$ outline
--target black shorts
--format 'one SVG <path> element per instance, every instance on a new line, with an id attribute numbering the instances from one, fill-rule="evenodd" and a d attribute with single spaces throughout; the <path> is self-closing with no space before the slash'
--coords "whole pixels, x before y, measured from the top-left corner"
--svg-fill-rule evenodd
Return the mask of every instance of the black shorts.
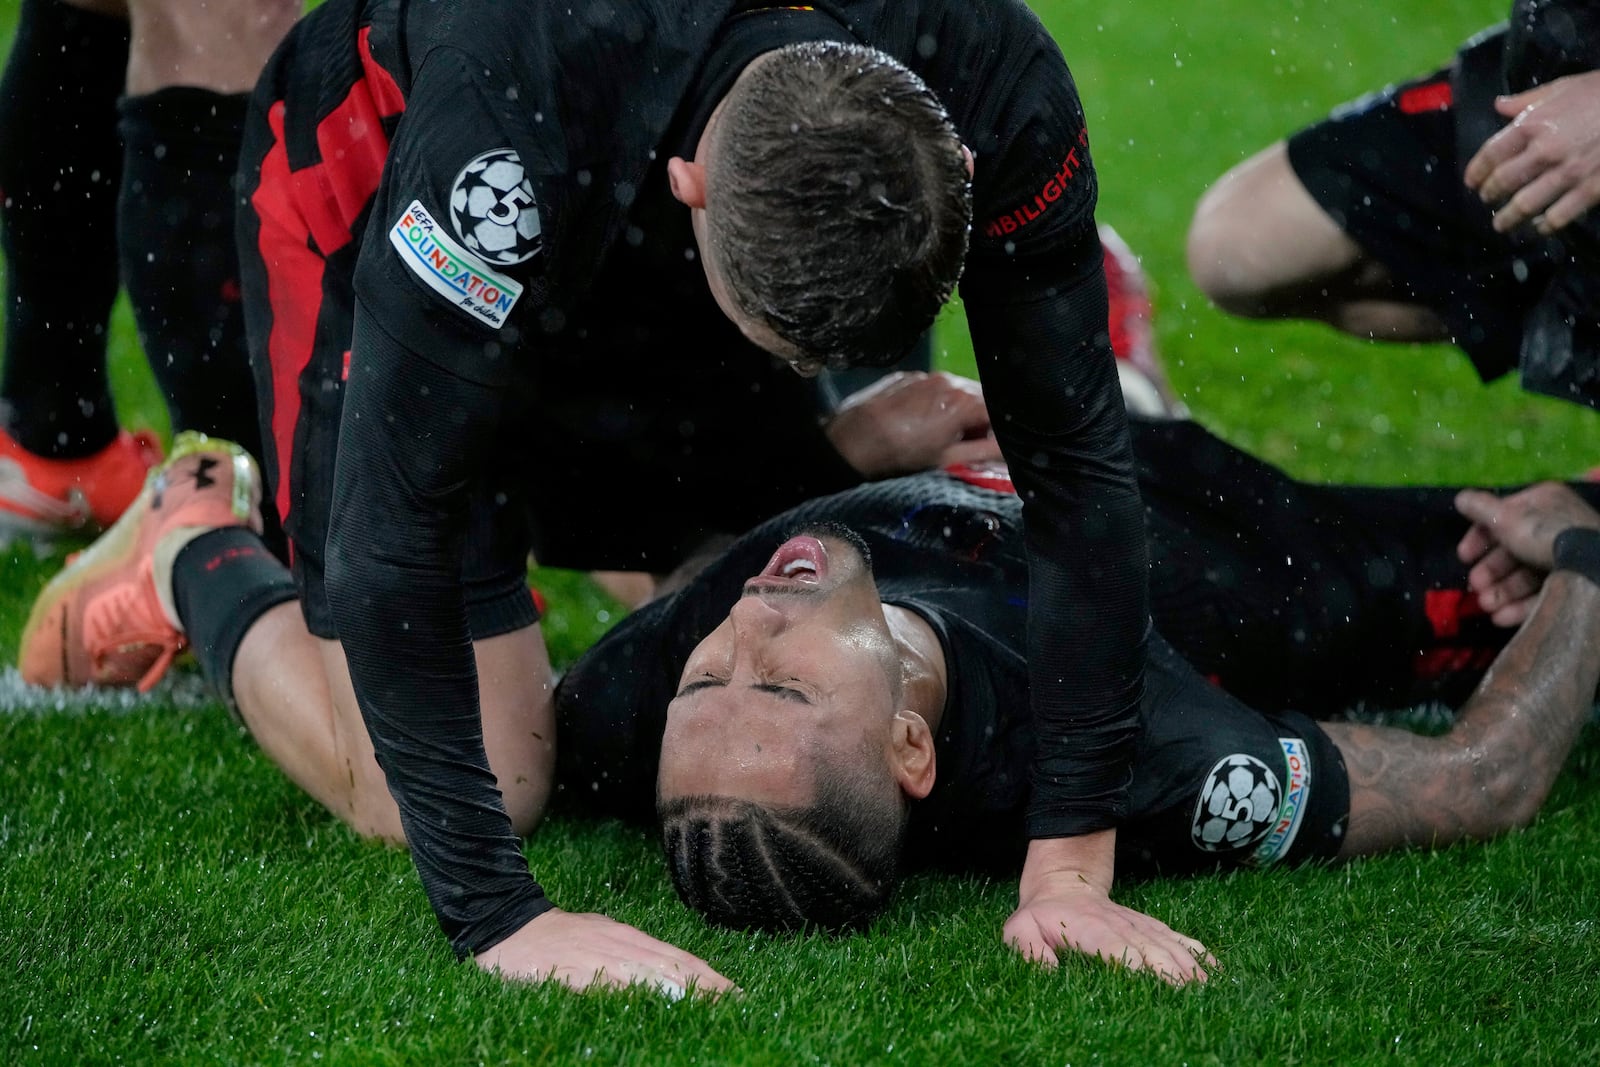
<path id="1" fill-rule="evenodd" d="M 1293 134 L 1288 141 L 1289 164 L 1312 197 L 1353 240 L 1386 267 L 1405 295 L 1437 313 L 1485 381 L 1518 368 L 1525 321 L 1566 256 L 1559 242 L 1525 233 L 1504 236 L 1493 231 L 1490 208 L 1462 183 L 1466 162 L 1504 121 L 1492 109 L 1493 98 L 1501 91 L 1504 28 L 1497 28 L 1468 41 L 1450 66 L 1419 79 L 1392 86 L 1339 108 L 1326 120 Z"/>
<path id="2" fill-rule="evenodd" d="M 1312 719 L 1293 711 L 1265 712 L 1253 709 L 1199 676 L 1159 635 L 1150 642 L 1140 739 L 1129 795 L 1130 818 L 1119 827 L 1117 865 L 1119 876 L 1175 876 L 1246 865 L 1292 864 L 1335 858 L 1341 846 L 1350 809 L 1348 774 L 1336 745 Z"/>
<path id="3" fill-rule="evenodd" d="M 1468 526 L 1453 505 L 1455 489 L 1439 487 L 1348 487 L 1303 483 L 1233 447 L 1192 422 L 1133 419 L 1132 439 L 1146 515 L 1151 563 L 1150 604 L 1156 627 L 1195 668 L 1253 707 L 1331 716 L 1358 705 L 1402 708 L 1433 701 L 1455 704 L 1466 697 L 1510 635 L 1484 616 L 1465 586 L 1467 569 L 1456 556 L 1456 545 Z"/>

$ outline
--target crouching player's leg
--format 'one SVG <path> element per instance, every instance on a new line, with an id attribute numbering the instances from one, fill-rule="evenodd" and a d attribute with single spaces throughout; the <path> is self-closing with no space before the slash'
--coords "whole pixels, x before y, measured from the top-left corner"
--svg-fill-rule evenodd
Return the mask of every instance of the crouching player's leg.
<path id="1" fill-rule="evenodd" d="M 45 588 L 34 608 L 22 638 L 21 670 L 30 684 L 152 686 L 183 647 L 191 647 L 207 676 L 236 710 L 269 756 L 301 787 L 359 832 L 401 842 L 399 816 L 372 751 L 337 640 L 312 636 L 296 596 L 296 582 L 260 538 L 259 480 L 254 461 L 236 445 L 186 434 L 121 520 Z M 487 752 L 515 827 L 526 834 L 537 824 L 548 793 L 553 758 L 550 668 L 538 627 L 532 623 L 475 643 Z"/>
<path id="2" fill-rule="evenodd" d="M 1379 726 L 1331 723 L 1324 726 L 1339 748 L 1349 771 L 1351 815 L 1341 855 L 1360 855 L 1408 845 L 1441 845 L 1465 838 L 1487 838 L 1532 822 L 1591 712 L 1600 675 L 1600 515 L 1567 488 L 1547 483 L 1504 498 L 1469 489 L 1458 496 L 1457 508 L 1475 524 L 1459 546 L 1463 561 L 1473 566 L 1469 582 L 1497 621 L 1512 621 L 1526 611 L 1526 619 L 1444 735 L 1430 738 Z"/>
<path id="3" fill-rule="evenodd" d="M 1461 185 L 1464 159 L 1503 122 L 1491 106 L 1501 81 L 1503 32 L 1481 35 L 1464 45 L 1449 67 L 1369 95 L 1235 166 L 1203 196 L 1192 220 L 1187 247 L 1190 271 L 1198 286 L 1223 309 L 1247 317 L 1315 319 L 1356 337 L 1400 342 L 1449 340 L 1465 351 L 1486 381 L 1516 367 L 1524 317 L 1548 283 L 1560 250 L 1522 235 L 1508 237 L 1494 231 L 1490 210 Z"/>
<path id="4" fill-rule="evenodd" d="M 248 99 L 269 56 L 298 18 L 303 0 L 128 0 L 132 39 L 127 64 L 127 94 L 118 102 L 119 130 L 125 150 L 116 222 L 121 269 L 142 344 L 168 407 L 173 427 L 227 437 L 259 456 L 258 428 L 240 304 L 241 288 L 235 236 L 236 177 Z"/>

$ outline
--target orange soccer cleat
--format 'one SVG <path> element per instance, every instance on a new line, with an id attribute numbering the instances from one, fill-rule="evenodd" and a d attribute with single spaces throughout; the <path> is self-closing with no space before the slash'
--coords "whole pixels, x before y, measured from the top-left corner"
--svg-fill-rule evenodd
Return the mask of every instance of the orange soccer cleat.
<path id="1" fill-rule="evenodd" d="M 1109 302 L 1108 324 L 1111 346 L 1116 357 L 1126 404 L 1132 413 L 1153 416 L 1187 417 L 1187 409 L 1169 384 L 1155 346 L 1148 283 L 1136 255 L 1110 225 L 1100 224 L 1099 230 Z"/>
<path id="2" fill-rule="evenodd" d="M 122 514 L 138 493 L 149 470 L 161 461 L 161 446 L 150 431 L 121 432 L 111 444 L 90 456 L 73 459 L 52 459 L 25 450 L 6 432 L 0 429 L 0 534 L 49 536 L 87 528 L 108 527 Z"/>
<path id="3" fill-rule="evenodd" d="M 177 549 L 199 532 L 226 526 L 248 525 L 259 533 L 259 477 L 253 460 L 236 444 L 185 432 L 175 442 L 172 456 L 155 470 L 119 520 L 45 587 L 32 609 L 22 637 L 18 666 L 29 684 L 78 687 L 89 684 L 150 689 L 186 644 L 167 596 L 164 601 L 158 582 L 170 582 L 170 566 Z"/>

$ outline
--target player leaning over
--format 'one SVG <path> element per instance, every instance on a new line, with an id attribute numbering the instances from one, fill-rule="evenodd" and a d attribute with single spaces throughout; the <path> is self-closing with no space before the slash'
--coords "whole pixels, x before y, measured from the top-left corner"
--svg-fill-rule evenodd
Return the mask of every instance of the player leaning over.
<path id="1" fill-rule="evenodd" d="M 1143 534 L 1107 320 L 1093 212 L 1097 190 L 1081 105 L 1060 51 L 1018 0 L 838 1 L 803 8 L 657 0 L 581 2 L 331 0 L 300 24 L 264 75 L 244 154 L 246 303 L 263 408 L 269 485 L 291 541 L 295 583 L 312 640 L 290 627 L 282 633 L 287 678 L 332 694 L 355 772 L 369 734 L 429 897 L 455 948 L 508 975 L 555 975 L 580 986 L 607 961 L 660 961 L 660 945 L 606 920 L 557 913 L 528 873 L 517 834 L 542 812 L 547 776 L 497 782 L 483 751 L 489 736 L 522 767 L 548 767 L 549 668 L 521 572 L 529 545 L 551 565 L 665 568 L 681 556 L 709 516 L 740 525 L 839 476 L 792 398 L 799 380 L 774 375 L 769 352 L 799 368 L 892 361 L 925 330 L 959 278 L 995 430 L 1024 500 L 1030 574 L 1029 662 L 1036 740 L 1028 830 L 1032 841 L 1018 920 L 1039 931 L 1020 945 L 1169 959 L 1180 977 L 1198 976 L 1192 941 L 1109 900 L 1116 826 L 1125 809 L 1148 625 Z M 109 646 L 75 594 L 45 608 L 31 651 L 46 665 L 60 633 L 91 661 Z M 238 603 L 261 554 L 237 531 L 236 552 L 211 551 L 207 603 Z M 229 633 L 202 654 L 225 661 L 246 635 Z M 196 490 L 210 474 L 192 457 L 178 468 Z"/>

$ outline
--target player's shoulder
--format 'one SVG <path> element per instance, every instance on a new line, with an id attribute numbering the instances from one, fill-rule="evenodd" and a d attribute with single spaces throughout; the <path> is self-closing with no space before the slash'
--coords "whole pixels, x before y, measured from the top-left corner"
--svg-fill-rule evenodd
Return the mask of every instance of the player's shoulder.
<path id="1" fill-rule="evenodd" d="M 1010 89 L 1019 72 L 1063 62 L 1058 44 L 1033 10 L 1020 0 L 832 0 L 833 14 L 870 45 L 895 56 L 918 73 L 942 96 L 954 116 L 975 110 L 980 98 L 991 104 Z"/>
<path id="2" fill-rule="evenodd" d="M 706 39 L 735 0 L 564 0 L 558 5 L 539 0 L 454 0 L 448 3 L 411 4 L 408 36 L 416 49 L 451 48 L 475 58 L 490 70 L 515 69 L 534 58 L 556 64 L 580 67 L 601 61 L 592 73 L 606 74 L 606 57 L 619 58 L 645 47 L 674 46 L 682 41 Z M 619 69 L 615 73 L 626 78 L 627 71 Z"/>

